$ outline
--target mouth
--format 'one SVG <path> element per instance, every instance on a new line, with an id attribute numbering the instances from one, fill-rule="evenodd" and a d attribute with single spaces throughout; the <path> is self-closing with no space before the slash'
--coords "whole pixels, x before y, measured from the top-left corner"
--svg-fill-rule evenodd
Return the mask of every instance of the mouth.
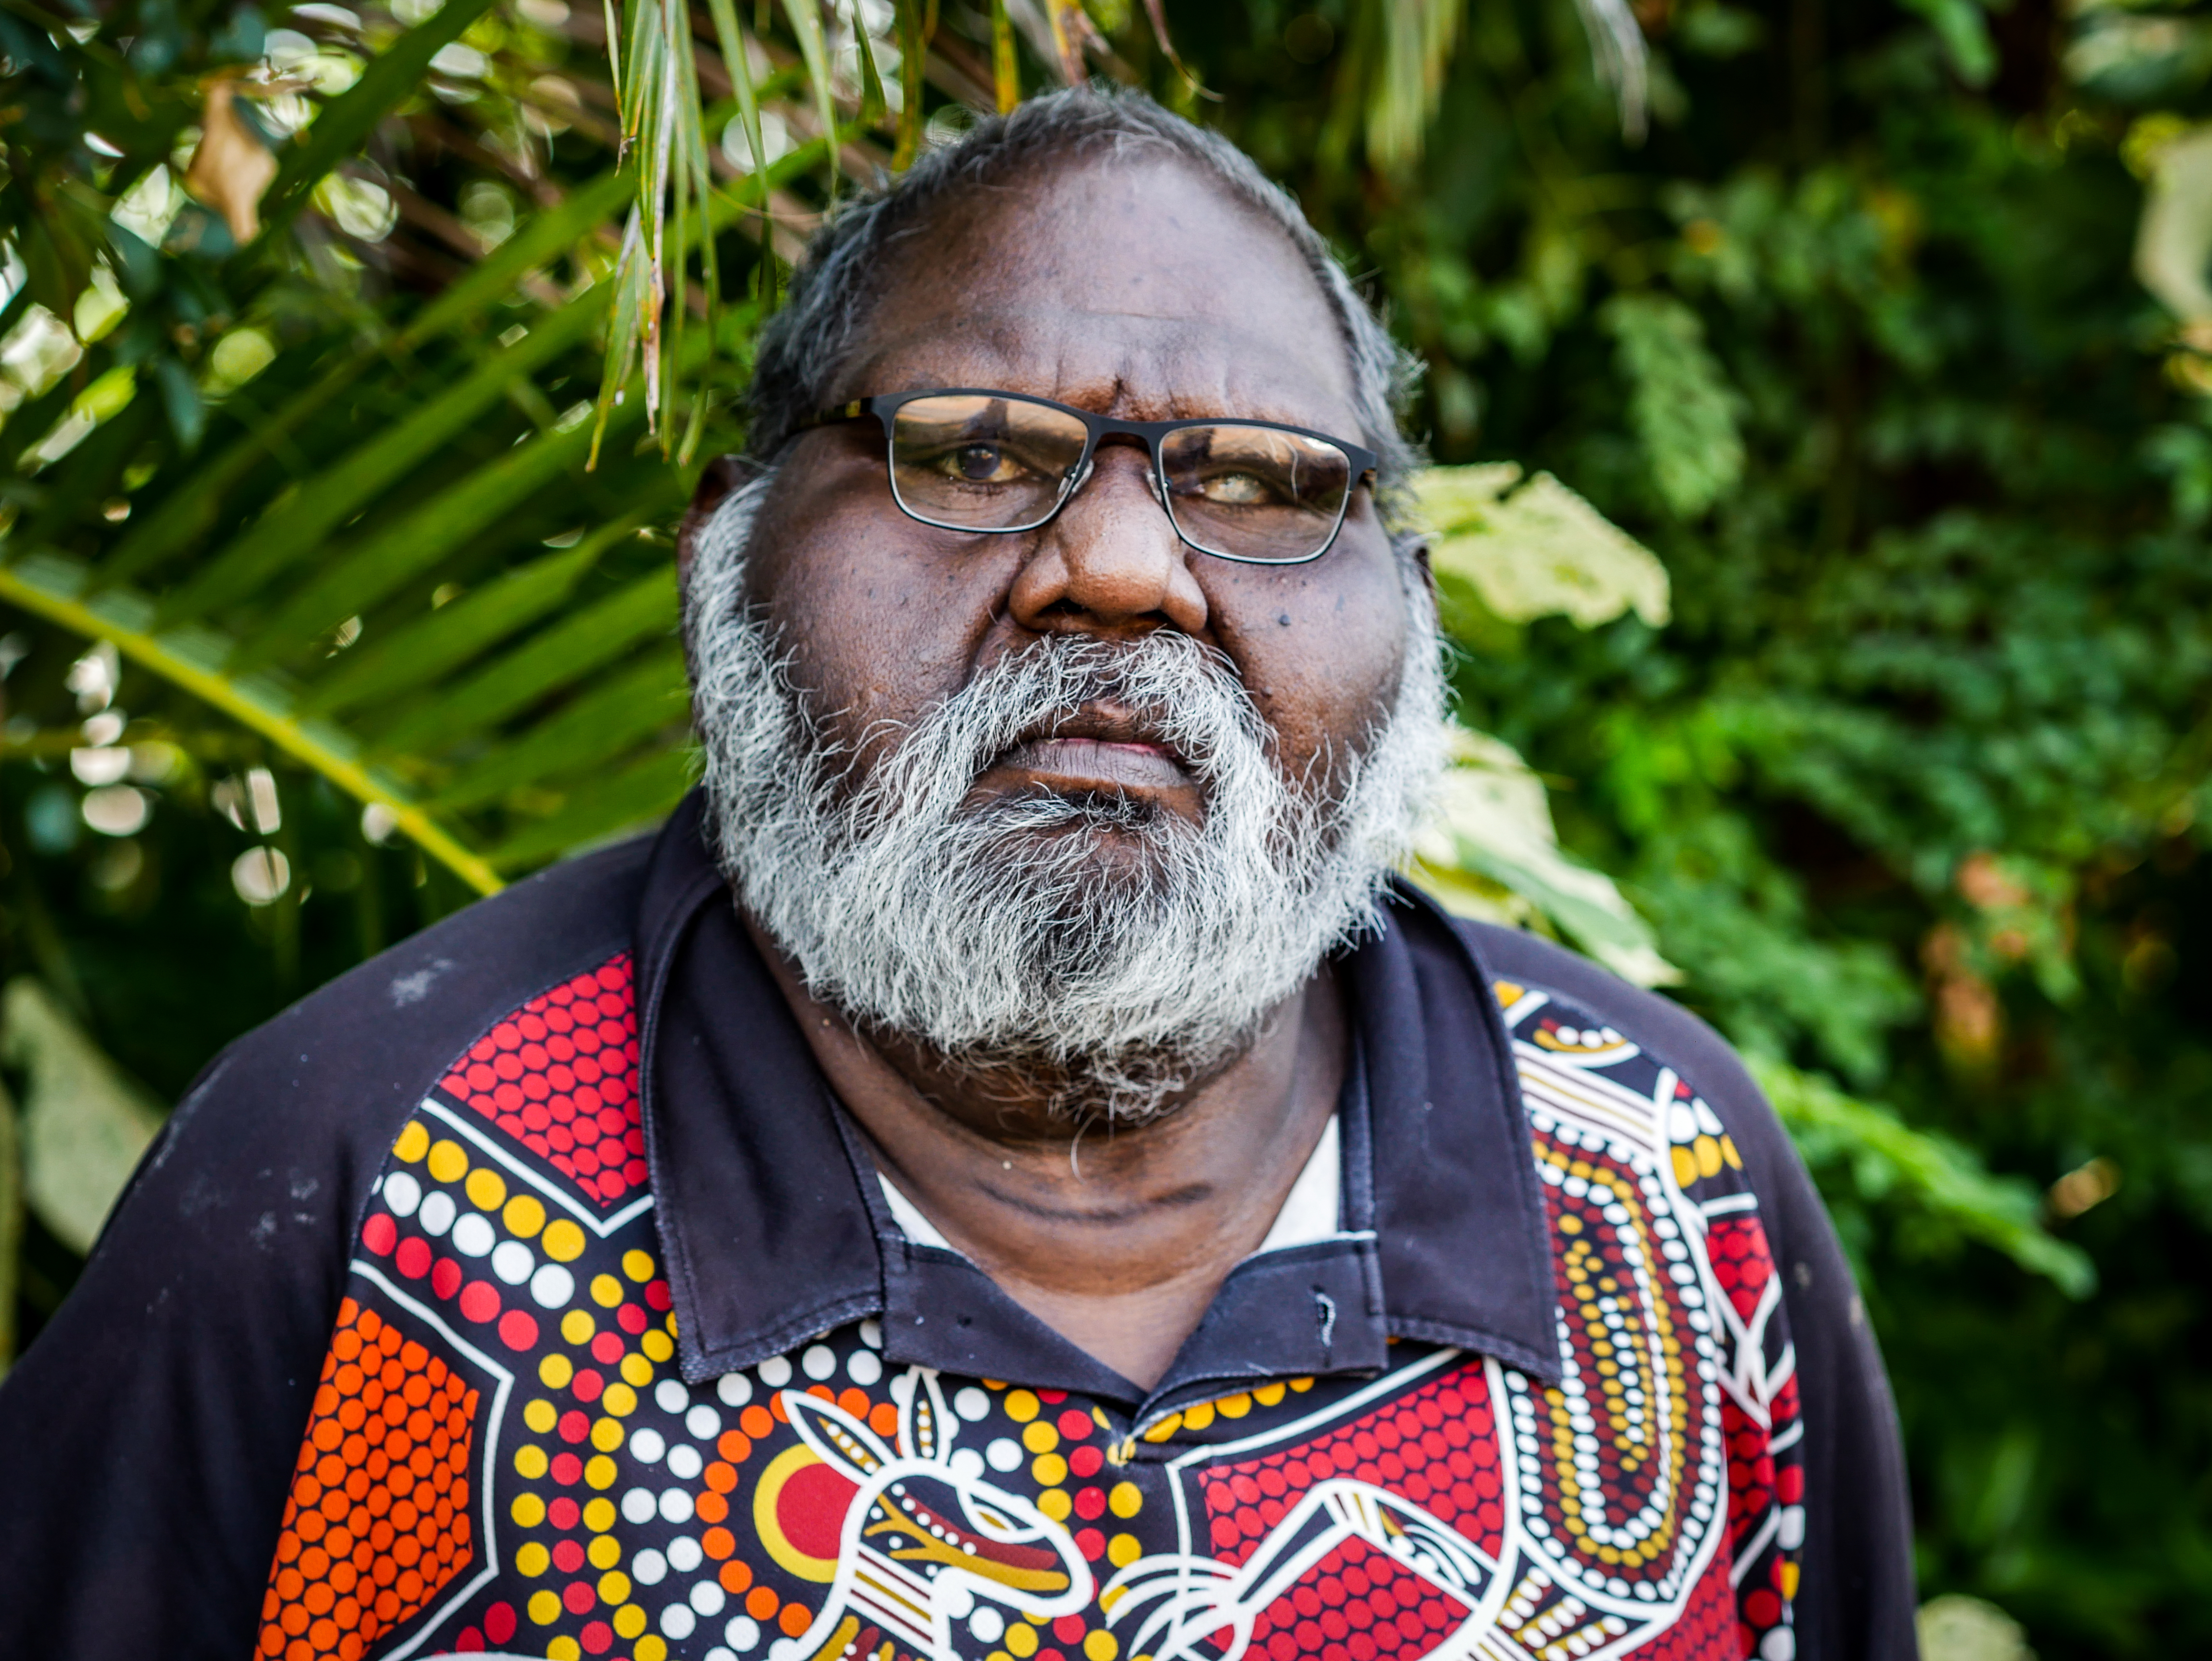
<path id="1" fill-rule="evenodd" d="M 1017 787 L 1028 782 L 1065 795 L 1109 794 L 1150 795 L 1192 790 L 1194 775 L 1172 747 L 1128 713 L 1109 706 L 1091 705 L 1024 736 L 987 768 L 982 779 Z"/>

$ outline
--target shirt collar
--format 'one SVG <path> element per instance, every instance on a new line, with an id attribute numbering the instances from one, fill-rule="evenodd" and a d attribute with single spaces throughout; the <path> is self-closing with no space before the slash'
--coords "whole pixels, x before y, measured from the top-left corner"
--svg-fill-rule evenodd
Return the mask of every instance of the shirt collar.
<path id="1" fill-rule="evenodd" d="M 912 1242 L 896 1226 L 869 1159 L 744 927 L 703 843 L 703 799 L 694 792 L 665 826 L 652 856 L 635 928 L 641 995 L 642 1111 L 657 1216 L 668 1262 L 684 1375 L 696 1383 L 747 1366 L 856 1318 L 879 1318 L 888 1359 L 1137 1402 L 1146 1394 L 1029 1315 L 957 1253 Z M 1390 1339 L 1412 1338 L 1481 1352 L 1550 1381 L 1559 1376 L 1550 1236 L 1504 1023 L 1468 942 L 1429 903 L 1402 885 L 1388 897 L 1382 929 L 1339 959 L 1355 1019 L 1354 1061 L 1340 1107 L 1343 1231 L 1330 1238 L 1257 1255 L 1237 1267 L 1149 1403 L 1169 1407 L 1229 1379 L 1377 1371 Z"/>

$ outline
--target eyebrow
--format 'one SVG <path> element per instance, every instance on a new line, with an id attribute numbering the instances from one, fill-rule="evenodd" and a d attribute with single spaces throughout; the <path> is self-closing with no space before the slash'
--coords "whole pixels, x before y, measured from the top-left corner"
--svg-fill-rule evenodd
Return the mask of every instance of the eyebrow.
<path id="1" fill-rule="evenodd" d="M 1089 401 L 1090 386 L 1071 390 L 1060 379 L 1061 353 L 1036 351 L 1033 342 L 1018 339 L 1017 318 L 1002 308 L 994 319 L 955 324 L 956 332 L 909 333 L 886 343 L 868 356 L 855 360 L 847 396 L 884 395 L 952 385 L 987 386 L 1046 399 L 1103 414 L 1127 413 L 1129 418 L 1200 419 L 1213 417 L 1263 421 L 1317 430 L 1341 430 L 1365 437 L 1352 385 L 1332 389 L 1321 381 L 1308 380 L 1301 395 L 1279 386 L 1232 395 L 1224 387 L 1195 397 L 1153 382 L 1165 413 L 1139 416 L 1117 407 L 1125 395 L 1145 392 L 1148 378 L 1137 373 L 1146 362 L 1171 359 L 1162 341 L 1133 351 L 1126 342 L 1110 355 L 1114 403 L 1100 407 Z M 884 374 L 885 363 L 906 353 L 945 348 L 987 362 L 955 371 L 948 366 L 922 368 L 894 375 Z M 1195 319 L 1176 319 L 1191 334 L 1221 333 Z M 1249 370 L 1253 356 L 1241 354 L 1224 362 L 1224 368 Z M 1051 316 L 1130 317 L 1146 314 L 1076 313 L 1058 308 Z M 1039 371 L 1035 385 L 1018 384 Z M 1330 344 L 1341 349 L 1340 338 L 1332 333 Z"/>

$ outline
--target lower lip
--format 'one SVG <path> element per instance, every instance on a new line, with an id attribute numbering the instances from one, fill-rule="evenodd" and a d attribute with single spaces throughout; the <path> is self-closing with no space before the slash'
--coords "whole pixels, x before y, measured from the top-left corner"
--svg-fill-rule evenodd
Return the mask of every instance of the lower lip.
<path id="1" fill-rule="evenodd" d="M 1066 787 L 1148 791 L 1188 788 L 1191 776 L 1164 749 L 1158 745 L 1080 739 L 1053 739 L 1022 745 L 994 768 L 1025 773 L 1042 782 Z"/>

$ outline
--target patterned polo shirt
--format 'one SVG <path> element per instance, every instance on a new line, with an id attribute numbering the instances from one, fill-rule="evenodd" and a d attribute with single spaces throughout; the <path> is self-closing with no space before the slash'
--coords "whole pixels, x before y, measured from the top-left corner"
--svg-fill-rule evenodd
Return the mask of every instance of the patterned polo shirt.
<path id="1" fill-rule="evenodd" d="M 0 1652 L 207 1654 L 290 1661 L 488 1652 L 569 1661 L 1118 1661 L 1695 1658 L 1910 1653 L 1911 1584 L 1893 1423 L 1859 1309 L 1826 1224 L 1764 1105 L 1718 1041 L 1680 1013 L 1538 941 L 1451 922 L 1401 894 L 1385 932 L 1340 962 L 1357 1037 L 1333 1133 L 1334 1215 L 1240 1264 L 1158 1386 L 1140 1389 L 1042 1324 L 921 1226 L 908 1228 L 818 1072 L 702 851 L 693 806 L 659 841 L 542 878 L 350 977 L 220 1060 L 179 1113 L 64 1313 L 0 1396 L 0 1482 L 40 1499 L 0 1523 L 0 1570 L 19 1595 L 0 1611 Z M 89 1323 L 143 1307 L 149 1343 L 85 1354 Z M 237 1202 L 240 1185 L 296 1196 L 291 1220 Z M 152 1410 L 180 1442 L 160 1444 L 114 1419 Z"/>

